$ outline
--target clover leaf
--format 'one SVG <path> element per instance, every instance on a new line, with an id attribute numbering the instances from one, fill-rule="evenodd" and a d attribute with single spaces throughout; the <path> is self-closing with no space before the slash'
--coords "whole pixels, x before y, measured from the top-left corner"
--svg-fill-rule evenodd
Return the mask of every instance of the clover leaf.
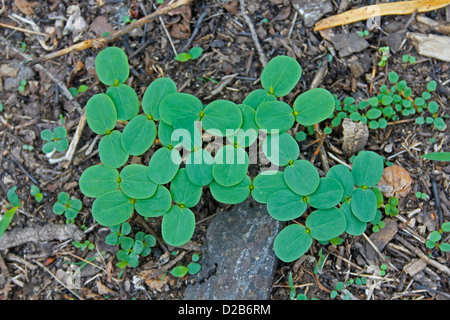
<path id="1" fill-rule="evenodd" d="M 268 135 L 264 141 L 262 147 L 262 149 L 266 157 L 274 164 L 278 166 L 285 166 L 292 163 L 298 159 L 300 151 L 297 141 L 289 134 L 285 132 L 278 135 Z"/>
<path id="2" fill-rule="evenodd" d="M 274 95 L 269 93 L 267 90 L 263 89 L 256 89 L 248 94 L 241 104 L 249 105 L 252 109 L 256 110 L 260 104 L 261 104 L 268 101 L 276 101 L 277 99 Z"/>
<path id="3" fill-rule="evenodd" d="M 312 245 L 313 239 L 310 234 L 310 231 L 303 226 L 298 224 L 291 224 L 283 229 L 275 238 L 273 247 L 276 254 L 278 258 L 284 262 L 291 262 L 296 260 L 306 253 Z"/>
<path id="4" fill-rule="evenodd" d="M 117 115 L 117 120 L 129 120 L 136 116 L 139 112 L 140 104 L 138 97 L 134 89 L 127 85 L 123 84 L 119 84 L 118 86 L 111 86 L 107 89 L 106 94 L 110 97 L 113 102 L 116 109 Z"/>
<path id="5" fill-rule="evenodd" d="M 129 158 L 129 154 L 123 149 L 122 144 L 122 137 L 123 133 L 117 130 L 115 130 L 108 134 L 102 137 L 98 145 L 99 156 L 101 161 L 105 166 L 113 168 L 119 168 L 127 162 Z"/>
<path id="6" fill-rule="evenodd" d="M 119 173 L 116 169 L 104 166 L 105 165 L 94 165 L 84 170 L 80 177 L 79 184 L 80 189 L 83 194 L 89 197 L 96 198 L 108 192 L 120 189 L 119 188 Z"/>
<path id="7" fill-rule="evenodd" d="M 306 210 L 308 205 L 303 197 L 290 190 L 286 189 L 273 193 L 269 198 L 267 204 L 267 209 L 270 215 L 275 219 L 281 221 L 288 221 L 300 217 Z"/>
<path id="8" fill-rule="evenodd" d="M 235 185 L 228 187 L 223 186 L 216 182 L 217 181 L 212 181 L 209 186 L 212 195 L 214 199 L 222 203 L 227 204 L 237 204 L 242 202 L 247 199 L 251 192 L 252 181 L 251 181 L 250 177 L 246 176 L 241 182 Z"/>
<path id="9" fill-rule="evenodd" d="M 203 127 L 206 131 L 219 136 L 225 136 L 234 135 L 241 126 L 243 121 L 242 113 L 239 107 L 234 103 L 230 101 L 224 100 L 215 100 L 206 106 L 203 111 L 202 123 Z"/>
<path id="10" fill-rule="evenodd" d="M 195 216 L 189 208 L 176 205 L 172 206 L 168 212 L 164 214 L 161 227 L 162 237 L 169 245 L 174 246 L 180 246 L 187 243 L 192 237 L 194 233 L 195 227 Z"/>
<path id="11" fill-rule="evenodd" d="M 106 85 L 111 86 L 116 86 L 125 83 L 129 76 L 129 68 L 128 59 L 125 53 L 122 49 L 115 47 L 110 47 L 103 50 L 96 56 L 95 63 L 95 69 L 98 77 L 100 81 Z"/>
<path id="12" fill-rule="evenodd" d="M 282 190 L 289 190 L 284 178 L 284 172 L 272 170 L 259 173 L 255 178 L 253 182 L 253 189 L 251 193 L 253 198 L 260 203 L 267 203 L 270 196 L 276 192 Z"/>
<path id="13" fill-rule="evenodd" d="M 131 119 L 125 127 L 122 133 L 121 139 L 121 143 L 124 151 L 130 155 L 137 156 L 141 155 L 147 151 L 153 143 L 156 137 L 156 131 L 157 131 L 155 122 L 147 117 L 146 115 L 138 115 Z"/>
<path id="14" fill-rule="evenodd" d="M 44 153 L 50 153 L 55 150 L 59 152 L 66 150 L 68 146 L 67 133 L 66 129 L 63 127 L 56 127 L 53 131 L 46 129 L 41 132 L 41 137 L 44 141 L 48 141 L 43 145 L 42 149 Z"/>
<path id="15" fill-rule="evenodd" d="M 295 118 L 292 107 L 287 104 L 287 103 L 279 101 L 268 101 L 260 104 L 256 110 L 255 118 L 257 123 L 260 128 L 268 131 L 269 134 L 273 130 L 277 130 L 277 133 L 285 132 L 291 128 L 295 122 Z"/>
<path id="16" fill-rule="evenodd" d="M 307 91 L 301 94 L 296 98 L 294 102 L 293 107 L 296 117 L 296 121 L 301 124 L 307 126 L 314 125 L 328 118 L 333 114 L 335 103 L 334 97 L 330 92 L 325 89 L 321 88 L 315 88 Z"/>
<path id="17" fill-rule="evenodd" d="M 107 94 L 100 93 L 91 97 L 88 101 L 85 108 L 87 124 L 93 132 L 100 135 L 104 135 L 112 131 L 114 128 L 118 119 L 117 116 L 117 111 L 115 105 L 113 101 Z"/>
<path id="18" fill-rule="evenodd" d="M 282 97 L 291 92 L 298 82 L 302 73 L 302 69 L 299 63 L 294 58 L 287 56 L 277 56 L 270 60 L 264 68 L 261 74 L 261 83 L 264 89 L 271 94 L 275 95 L 277 97 Z"/>
<path id="19" fill-rule="evenodd" d="M 160 120 L 160 105 L 163 98 L 172 93 L 176 93 L 177 89 L 176 84 L 169 78 L 158 78 L 151 83 L 147 88 L 143 96 L 142 105 L 143 110 L 146 115 L 151 116 L 155 120 Z"/>
<path id="20" fill-rule="evenodd" d="M 150 217 L 156 217 L 163 216 L 167 212 L 168 212 L 171 207 L 172 203 L 172 197 L 170 191 L 165 187 L 161 185 L 158 185 L 155 193 L 151 197 L 143 199 L 136 199 L 135 208 L 136 212 L 142 216 L 147 218 Z"/>
<path id="21" fill-rule="evenodd" d="M 305 160 L 295 160 L 293 164 L 286 167 L 284 173 L 284 178 L 286 183 L 290 189 L 300 195 L 305 196 L 312 194 L 316 190 L 320 183 L 320 178 L 318 173 L 314 165 L 309 162 Z"/>
<path id="22" fill-rule="evenodd" d="M 249 158 L 247 153 L 244 149 L 240 147 L 236 147 L 229 145 L 225 145 L 218 150 L 216 155 L 214 159 L 214 163 L 212 169 L 212 174 L 215 181 L 221 185 L 225 187 L 233 186 L 239 183 L 246 177 L 247 171 L 249 164 Z"/>
<path id="23" fill-rule="evenodd" d="M 151 158 L 148 165 L 148 176 L 154 183 L 159 184 L 165 184 L 171 181 L 175 176 L 179 169 L 181 162 L 181 157 L 179 152 L 175 149 L 166 147 L 162 147 L 155 152 Z"/>
<path id="24" fill-rule="evenodd" d="M 117 225 L 122 223 L 129 219 L 132 215 L 134 210 L 134 201 L 128 197 L 120 190 L 114 190 L 106 193 L 95 199 L 92 208 L 92 214 L 95 220 L 101 225 L 109 227 Z"/>
<path id="25" fill-rule="evenodd" d="M 201 197 L 202 191 L 202 187 L 198 185 L 193 184 L 188 177 L 186 172 L 186 168 L 181 168 L 177 173 L 171 183 L 170 190 L 171 195 L 174 202 L 181 206 L 188 207 L 188 208 L 193 207 L 198 203 Z"/>

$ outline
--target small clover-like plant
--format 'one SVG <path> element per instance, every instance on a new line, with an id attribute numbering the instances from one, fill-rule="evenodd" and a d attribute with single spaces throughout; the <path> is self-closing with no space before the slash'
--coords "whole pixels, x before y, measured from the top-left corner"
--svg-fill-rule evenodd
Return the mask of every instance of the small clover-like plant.
<path id="1" fill-rule="evenodd" d="M 105 238 L 105 242 L 110 245 L 120 245 L 120 244 L 125 237 L 131 232 L 131 227 L 129 223 L 125 222 L 124 223 L 110 227 L 110 231 L 111 231 Z"/>
<path id="2" fill-rule="evenodd" d="M 365 29 L 367 30 L 362 30 L 358 32 L 358 36 L 361 37 L 365 37 L 369 35 L 369 30 Z"/>
<path id="3" fill-rule="evenodd" d="M 92 250 L 95 248 L 95 244 L 91 243 L 89 240 L 85 240 L 84 242 L 73 241 L 72 244 L 74 247 L 78 248 L 82 251 L 83 251 L 87 250 L 85 249 Z"/>
<path id="4" fill-rule="evenodd" d="M 432 231 L 428 237 L 426 243 L 426 247 L 430 249 L 438 248 L 443 252 L 450 252 L 450 244 L 445 242 L 440 243 L 440 242 L 442 238 L 442 234 L 445 232 L 450 232 L 450 222 L 444 222 L 439 230 Z"/>
<path id="5" fill-rule="evenodd" d="M 201 270 L 201 265 L 197 262 L 200 258 L 199 254 L 193 254 L 192 258 L 192 262 L 190 262 L 187 266 L 181 265 L 179 265 L 173 268 L 170 272 L 173 276 L 181 278 L 188 274 L 193 275 L 197 273 Z"/>
<path id="6" fill-rule="evenodd" d="M 19 92 L 23 92 L 24 91 L 27 84 L 27 81 L 25 80 L 21 80 L 19 86 L 18 85 L 18 90 Z"/>
<path id="7" fill-rule="evenodd" d="M 174 59 L 180 62 L 186 62 L 190 60 L 194 60 L 200 57 L 203 52 L 203 49 L 200 47 L 193 47 L 187 52 L 183 52 L 176 55 Z"/>
<path id="8" fill-rule="evenodd" d="M 64 214 L 67 223 L 71 223 L 75 219 L 79 212 L 82 208 L 82 203 L 79 199 L 72 197 L 65 192 L 59 193 L 57 202 L 53 206 L 52 210 L 56 215 L 60 215 Z"/>
<path id="9" fill-rule="evenodd" d="M 425 193 L 419 191 L 415 193 L 416 198 L 421 200 L 425 200 L 428 199 L 428 195 Z"/>
<path id="10" fill-rule="evenodd" d="M 65 151 L 68 147 L 67 130 L 63 127 L 56 127 L 53 131 L 46 129 L 41 132 L 41 138 L 47 142 L 43 145 L 42 150 L 45 154 L 51 153 L 55 150 L 59 152 Z"/>
<path id="11" fill-rule="evenodd" d="M 123 269 L 128 266 L 133 267 L 137 267 L 139 264 L 139 256 L 142 252 L 144 248 L 143 242 L 139 240 L 135 240 L 130 237 L 125 237 L 120 244 L 120 249 L 116 254 L 119 261 L 120 262 L 116 264 L 119 268 Z"/>
<path id="12" fill-rule="evenodd" d="M 416 62 L 416 60 L 415 56 L 412 56 L 405 54 L 402 57 L 402 61 L 406 63 L 410 63 L 412 64 Z"/>
<path id="13" fill-rule="evenodd" d="M 74 87 L 72 87 L 68 89 L 72 96 L 74 97 L 78 95 L 80 93 L 85 92 L 88 88 L 88 86 L 84 85 L 80 85 L 78 88 L 78 89 Z"/>
<path id="14" fill-rule="evenodd" d="M 385 67 L 387 62 L 389 55 L 390 57 L 390 47 L 388 46 L 384 46 L 386 47 L 380 47 L 378 51 L 381 55 L 380 57 L 380 61 L 378 62 L 378 66 Z"/>

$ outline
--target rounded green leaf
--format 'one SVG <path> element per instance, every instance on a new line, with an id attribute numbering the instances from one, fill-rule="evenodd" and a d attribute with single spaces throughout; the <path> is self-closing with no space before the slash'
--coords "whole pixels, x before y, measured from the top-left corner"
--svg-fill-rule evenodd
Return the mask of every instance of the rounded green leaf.
<path id="1" fill-rule="evenodd" d="M 226 187 L 233 186 L 239 183 L 247 176 L 247 172 L 249 164 L 249 158 L 247 153 L 243 148 L 226 145 L 217 151 L 214 161 L 212 172 L 214 180 L 221 185 Z"/>
<path id="2" fill-rule="evenodd" d="M 281 221 L 288 221 L 300 217 L 306 210 L 308 205 L 302 197 L 290 190 L 286 189 L 277 192 L 271 195 L 268 200 L 267 205 L 267 209 L 270 215 L 275 219 Z"/>
<path id="3" fill-rule="evenodd" d="M 202 52 L 203 54 L 203 49 L 200 47 L 194 47 L 189 50 L 189 54 L 191 55 L 191 59 L 196 59 L 201 56 Z"/>
<path id="4" fill-rule="evenodd" d="M 343 214 L 344 214 L 346 221 L 346 228 L 345 232 L 349 234 L 355 236 L 359 236 L 363 234 L 367 227 L 367 222 L 363 222 L 361 221 L 357 218 L 356 217 L 351 210 L 351 206 L 349 202 L 343 202 L 339 209 L 340 209 Z"/>
<path id="5" fill-rule="evenodd" d="M 259 173 L 254 179 L 253 184 L 252 196 L 255 200 L 260 203 L 266 203 L 271 195 L 278 191 L 283 190 L 288 190 L 288 187 L 285 182 L 284 177 L 284 172 L 271 170 Z"/>
<path id="6" fill-rule="evenodd" d="M 177 206 L 172 206 L 170 210 L 165 214 L 164 214 L 161 227 L 162 236 L 164 240 L 168 244 L 172 246 L 180 246 L 185 244 L 192 238 L 195 228 L 195 216 L 189 208 Z"/>
<path id="7" fill-rule="evenodd" d="M 180 145 L 187 150 L 190 151 L 195 150 L 193 149 L 202 147 L 202 142 L 201 122 L 187 117 L 183 118 L 179 118 L 174 121 L 173 129 L 174 129 L 172 134 L 171 139 L 177 142 L 180 142 Z"/>
<path id="8" fill-rule="evenodd" d="M 345 197 L 351 197 L 354 187 L 354 181 L 353 176 L 349 168 L 342 164 L 338 164 L 331 167 L 327 174 L 327 177 L 330 177 L 336 179 L 341 185 L 343 189 L 343 196 L 341 200 L 342 201 L 343 201 Z"/>
<path id="9" fill-rule="evenodd" d="M 172 135 L 174 130 L 173 126 L 168 124 L 161 120 L 160 122 L 159 120 L 157 134 L 160 141 L 163 146 L 167 147 L 171 146 L 175 148 L 178 147 L 178 142 L 176 139 L 172 141 Z"/>
<path id="10" fill-rule="evenodd" d="M 369 222 L 373 220 L 376 214 L 377 210 L 377 198 L 374 192 L 370 189 L 358 188 L 354 190 L 352 197 L 350 201 L 351 209 L 354 215 L 362 222 Z"/>
<path id="11" fill-rule="evenodd" d="M 198 98 L 193 95 L 185 93 L 179 93 L 178 92 L 169 94 L 162 99 L 159 110 L 161 119 L 168 124 L 173 125 L 175 120 L 179 118 L 187 117 L 193 121 L 201 119 L 199 115 L 203 108 L 203 104 Z"/>
<path id="12" fill-rule="evenodd" d="M 237 143 L 241 147 L 245 148 L 251 146 L 257 140 L 259 132 L 259 128 L 255 120 L 255 110 L 249 106 L 244 104 L 237 105 L 241 110 L 243 118 L 243 121 L 240 129 L 237 130 L 236 134 L 227 137 L 231 144 Z"/>
<path id="13" fill-rule="evenodd" d="M 294 102 L 293 109 L 296 116 L 296 121 L 305 126 L 308 126 L 316 124 L 328 118 L 333 114 L 335 106 L 335 100 L 333 96 L 330 92 L 325 89 L 321 88 L 315 88 L 307 91 L 298 96 Z"/>
<path id="14" fill-rule="evenodd" d="M 69 144 L 67 139 L 64 138 L 64 139 L 56 141 L 55 143 L 55 147 L 56 151 L 61 152 L 65 151 L 68 147 Z"/>
<path id="15" fill-rule="evenodd" d="M 178 172 L 172 181 L 170 187 L 170 192 L 175 203 L 182 205 L 186 207 L 194 207 L 199 201 L 201 197 L 202 191 L 202 187 L 194 184 L 190 181 L 187 175 L 185 168 L 181 168 Z"/>
<path id="16" fill-rule="evenodd" d="M 134 206 L 130 198 L 127 197 L 123 192 L 119 190 L 115 190 L 104 194 L 97 198 L 94 202 L 92 208 L 92 213 L 94 218 L 100 225 L 109 227 L 117 225 L 122 223 L 129 219 L 132 215 L 134 210 Z"/>
<path id="17" fill-rule="evenodd" d="M 55 202 L 52 208 L 53 213 L 57 215 L 60 215 L 64 213 L 66 209 L 66 206 L 60 202 Z"/>
<path id="18" fill-rule="evenodd" d="M 381 110 L 377 109 L 371 109 L 366 113 L 366 117 L 369 119 L 376 119 L 381 116 L 382 113 Z"/>
<path id="19" fill-rule="evenodd" d="M 284 173 L 284 178 L 286 183 L 290 189 L 300 195 L 305 196 L 313 193 L 318 187 L 320 182 L 320 178 L 316 168 L 309 162 L 305 160 L 296 160 L 293 164 L 286 167 Z"/>
<path id="20" fill-rule="evenodd" d="M 119 84 L 118 86 L 112 86 L 107 89 L 106 93 L 112 100 L 115 106 L 118 120 L 124 120 L 128 121 L 137 115 L 140 107 L 140 103 L 137 95 L 133 88 L 127 85 L 123 84 Z"/>
<path id="21" fill-rule="evenodd" d="M 252 109 L 256 110 L 261 103 L 269 101 L 275 101 L 277 100 L 275 96 L 267 91 L 263 89 L 256 89 L 248 94 L 242 103 L 251 107 Z"/>
<path id="22" fill-rule="evenodd" d="M 118 180 L 119 176 L 119 173 L 116 169 L 107 167 L 102 165 L 94 165 L 84 170 L 80 177 L 79 182 L 79 186 L 81 191 L 85 196 L 90 197 L 96 198 L 108 192 L 120 189 Z"/>
<path id="23" fill-rule="evenodd" d="M 190 60 L 191 59 L 191 55 L 188 53 L 183 52 L 178 54 L 177 54 L 174 59 L 180 62 L 185 62 Z"/>
<path id="24" fill-rule="evenodd" d="M 193 275 L 198 273 L 201 269 L 201 265 L 198 263 L 192 262 L 187 265 L 188 271 L 189 274 Z"/>
<path id="25" fill-rule="evenodd" d="M 126 125 L 124 129 L 121 137 L 121 141 L 123 149 L 129 154 L 135 156 L 141 155 L 147 151 L 153 143 L 156 137 L 156 126 L 154 121 L 149 119 L 146 115 L 137 115 Z"/>
<path id="26" fill-rule="evenodd" d="M 168 95 L 177 92 L 177 88 L 175 83 L 169 78 L 158 78 L 151 83 L 146 89 L 142 99 L 142 106 L 144 113 L 150 116 L 155 120 L 160 120 L 160 110 L 159 112 L 161 101 Z"/>
<path id="27" fill-rule="evenodd" d="M 180 265 L 178 266 L 177 266 L 170 271 L 171 274 L 176 277 L 180 277 L 180 278 L 185 276 L 188 272 L 188 268 L 185 266 Z"/>
<path id="28" fill-rule="evenodd" d="M 284 262 L 291 262 L 296 260 L 306 253 L 312 245 L 313 239 L 307 231 L 307 230 L 304 226 L 296 224 L 291 224 L 283 229 L 274 239 L 274 250 L 277 257 Z"/>
<path id="29" fill-rule="evenodd" d="M 383 158 L 374 152 L 370 151 L 361 151 L 354 160 L 352 168 L 352 174 L 354 179 L 355 185 L 359 187 L 364 186 L 371 188 L 378 184 L 380 180 L 383 173 L 384 166 L 383 162 Z"/>
<path id="30" fill-rule="evenodd" d="M 432 153 L 425 154 L 421 156 L 422 158 L 430 160 L 439 161 L 450 161 L 450 152 L 430 152 Z"/>
<path id="31" fill-rule="evenodd" d="M 148 175 L 151 180 L 157 184 L 165 184 L 171 181 L 175 176 L 178 171 L 179 167 L 181 163 L 181 157 L 179 152 L 175 149 L 170 149 L 166 147 L 162 147 L 155 152 L 152 156 L 149 162 L 148 169 Z"/>
<path id="32" fill-rule="evenodd" d="M 46 129 L 42 131 L 40 136 L 42 137 L 40 138 L 46 141 L 50 141 L 53 140 L 54 136 L 54 134 L 51 130 L 47 129 Z"/>
<path id="33" fill-rule="evenodd" d="M 110 131 L 114 129 L 117 121 L 117 112 L 114 103 L 110 97 L 105 94 L 101 93 L 95 95 L 90 98 L 86 104 L 85 110 L 87 123 L 91 130 L 96 134 L 103 135 Z"/>
<path id="34" fill-rule="evenodd" d="M 146 217 L 158 217 L 163 215 L 168 212 L 171 207 L 172 203 L 172 198 L 169 190 L 165 187 L 161 185 L 158 185 L 156 191 L 152 197 L 144 199 L 137 199 L 135 205 L 136 210 L 141 216 Z"/>
<path id="35" fill-rule="evenodd" d="M 287 56 L 277 56 L 269 61 L 261 73 L 261 83 L 264 89 L 270 93 L 278 97 L 284 96 L 291 92 L 300 79 L 302 73 L 302 69 L 299 63 L 294 58 Z"/>
<path id="36" fill-rule="evenodd" d="M 54 151 L 55 149 L 56 143 L 54 141 L 50 141 L 46 143 L 45 143 L 42 148 L 42 151 L 45 153 L 50 153 Z"/>
<path id="37" fill-rule="evenodd" d="M 122 134 L 120 131 L 114 130 L 108 135 L 103 136 L 98 145 L 99 156 L 101 161 L 105 166 L 113 168 L 118 168 L 125 164 L 128 161 L 129 155 L 122 147 L 121 138 Z"/>
<path id="38" fill-rule="evenodd" d="M 203 149 L 197 149 L 190 153 L 186 162 L 186 169 L 187 175 L 189 179 L 193 184 L 201 186 L 205 186 L 209 184 L 213 180 L 212 171 L 212 167 L 214 162 L 213 158 L 209 152 Z"/>
<path id="39" fill-rule="evenodd" d="M 143 199 L 151 197 L 156 191 L 157 185 L 149 179 L 148 174 L 148 167 L 144 165 L 138 164 L 130 164 L 123 168 L 120 173 L 120 187 L 123 193 L 127 196 L 134 199 Z"/>
<path id="40" fill-rule="evenodd" d="M 124 83 L 128 79 L 129 75 L 129 68 L 128 59 L 124 51 L 117 47 L 110 47 L 103 50 L 96 56 L 95 61 L 95 69 L 98 77 L 101 82 L 108 86 L 112 86 Z"/>
<path id="41" fill-rule="evenodd" d="M 67 130 L 63 127 L 56 127 L 54 130 L 53 135 L 54 133 L 54 139 L 62 139 L 66 137 L 67 135 Z"/>
<path id="42" fill-rule="evenodd" d="M 346 227 L 346 220 L 344 215 L 339 209 L 335 208 L 331 208 L 327 209 L 321 209 L 314 211 L 310 214 L 306 220 L 305 225 L 310 231 L 310 235 L 315 239 L 319 241 L 327 241 L 337 237 L 345 231 Z"/>
<path id="43" fill-rule="evenodd" d="M 279 101 L 271 101 L 260 104 L 256 111 L 255 118 L 256 122 L 260 128 L 266 130 L 270 133 L 274 130 L 278 130 L 277 133 L 285 132 L 290 129 L 293 125 L 295 121 L 295 117 L 293 113 L 293 109 L 287 103 Z"/>
<path id="44" fill-rule="evenodd" d="M 230 101 L 224 100 L 215 100 L 206 106 L 203 112 L 202 125 L 205 130 L 215 135 L 223 136 L 227 136 L 234 135 L 241 126 L 243 121 L 242 113 L 239 107 L 234 103 Z"/>
<path id="45" fill-rule="evenodd" d="M 343 189 L 340 183 L 336 179 L 329 177 L 320 178 L 320 182 L 318 187 L 313 193 L 308 196 L 308 204 L 317 209 L 327 209 L 333 207 L 338 204 L 341 200 L 343 195 Z"/>
<path id="46" fill-rule="evenodd" d="M 297 160 L 300 154 L 300 150 L 297 142 L 288 132 L 284 132 L 278 135 L 268 135 L 264 141 L 262 147 L 262 149 L 266 157 L 274 164 L 278 166 L 285 166 Z"/>
<path id="47" fill-rule="evenodd" d="M 209 186 L 212 196 L 218 201 L 225 204 L 237 204 L 242 202 L 246 200 L 250 194 L 251 179 L 247 175 L 241 182 L 236 185 L 229 187 L 225 187 L 219 184 L 213 180 Z"/>

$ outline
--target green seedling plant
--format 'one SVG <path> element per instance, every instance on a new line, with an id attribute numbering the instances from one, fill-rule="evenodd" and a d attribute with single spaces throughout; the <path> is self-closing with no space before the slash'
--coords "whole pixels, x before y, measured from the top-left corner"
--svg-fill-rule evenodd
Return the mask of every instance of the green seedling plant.
<path id="1" fill-rule="evenodd" d="M 43 145 L 42 150 L 44 153 L 49 154 L 55 151 L 61 152 L 65 151 L 68 147 L 67 130 L 63 127 L 56 127 L 53 131 L 46 129 L 41 132 L 41 138 L 47 142 Z"/>
<path id="2" fill-rule="evenodd" d="M 430 160 L 439 161 L 450 161 L 450 152 L 433 152 L 421 156 L 422 158 Z"/>
<path id="3" fill-rule="evenodd" d="M 188 274 L 193 275 L 197 274 L 201 269 L 201 264 L 197 263 L 200 258 L 200 254 L 193 254 L 191 260 L 192 258 L 192 262 L 190 262 L 187 266 L 181 265 L 179 265 L 173 268 L 170 272 L 173 276 L 180 278 L 183 277 Z"/>
<path id="4" fill-rule="evenodd" d="M 43 197 L 43 195 L 40 190 L 36 185 L 31 185 L 30 189 L 30 193 L 35 199 L 39 204 L 42 201 Z"/>
<path id="5" fill-rule="evenodd" d="M 190 60 L 194 60 L 200 57 L 203 52 L 203 49 L 200 47 L 192 47 L 187 53 L 185 52 L 180 53 L 176 55 L 174 59 L 177 61 L 182 62 L 186 62 Z"/>
<path id="6" fill-rule="evenodd" d="M 311 246 L 314 239 L 320 242 L 335 241 L 342 234 L 361 235 L 377 213 L 377 199 L 373 189 L 380 179 L 384 166 L 382 157 L 371 151 L 362 151 L 356 157 L 351 170 L 342 165 L 333 166 L 325 177 L 321 177 L 312 163 L 301 158 L 298 142 L 288 133 L 291 128 L 298 125 L 310 128 L 331 117 L 335 109 L 335 99 L 330 92 L 322 88 L 311 89 L 298 95 L 291 106 L 279 99 L 290 93 L 300 80 L 302 68 L 296 60 L 285 55 L 272 58 L 261 73 L 261 89 L 252 90 L 239 105 L 227 100 L 217 99 L 205 105 L 194 95 L 177 91 L 175 83 L 169 78 L 157 78 L 144 91 L 141 105 L 134 89 L 125 84 L 129 76 L 129 63 L 124 51 L 116 47 L 110 47 L 100 51 L 95 60 L 96 71 L 100 81 L 107 87 L 106 92 L 93 95 L 85 106 L 87 123 L 92 132 L 100 136 L 98 151 L 100 162 L 84 170 L 79 181 L 80 189 L 85 196 L 93 198 L 92 216 L 101 226 L 112 227 L 128 222 L 136 213 L 147 219 L 161 219 L 161 239 L 174 248 L 185 244 L 194 237 L 196 221 L 192 208 L 200 202 L 204 189 L 208 188 L 215 200 L 225 204 L 238 204 L 251 197 L 256 201 L 267 205 L 268 212 L 274 219 L 290 222 L 276 237 L 274 243 L 275 252 L 282 261 L 289 262 L 301 257 Z M 249 175 L 252 147 L 258 145 L 272 166 L 254 176 Z M 134 248 L 134 239 L 120 241 L 122 265 L 135 265 L 140 246 Z M 205 147 L 204 132 L 222 140 L 224 144 L 212 151 Z M 144 155 L 151 148 L 153 152 L 146 164 L 128 164 L 130 157 Z M 116 124 L 120 120 L 126 124 L 122 131 Z"/>
<path id="7" fill-rule="evenodd" d="M 105 241 L 107 244 L 112 245 L 120 245 L 120 244 L 125 237 L 130 234 L 131 230 L 131 225 L 126 222 L 122 223 L 122 224 L 110 227 L 110 233 L 106 236 Z"/>
<path id="8" fill-rule="evenodd" d="M 27 81 L 25 80 L 21 80 L 20 85 L 19 83 L 18 90 L 19 92 L 23 92 L 24 91 L 27 84 Z"/>
<path id="9" fill-rule="evenodd" d="M 428 199 L 428 195 L 425 193 L 418 191 L 420 192 L 416 192 L 415 195 L 417 199 L 422 200 L 426 200 Z"/>
<path id="10" fill-rule="evenodd" d="M 362 100 L 358 102 L 352 97 L 345 97 L 341 102 L 335 97 L 336 114 L 331 117 L 331 127 L 338 127 L 343 119 L 348 118 L 355 122 L 359 122 L 366 123 L 370 129 L 376 130 L 386 128 L 389 122 L 411 117 L 417 115 L 415 122 L 420 125 L 429 124 L 441 131 L 447 129 L 443 117 L 439 115 L 439 107 L 437 103 L 431 100 L 432 94 L 436 89 L 437 85 L 436 81 L 432 80 L 427 84 L 426 89 L 419 97 L 412 97 L 413 92 L 404 80 L 400 80 L 397 73 L 391 71 L 388 75 L 388 80 L 392 84 L 389 88 L 387 85 L 381 85 L 379 94 L 366 100 Z"/>
<path id="11" fill-rule="evenodd" d="M 358 36 L 361 37 L 365 37 L 369 35 L 369 30 L 362 30 L 358 32 Z"/>
<path id="12" fill-rule="evenodd" d="M 22 149 L 25 150 L 30 151 L 34 150 L 34 147 L 33 146 L 24 144 L 23 146 L 22 144 Z"/>
<path id="13" fill-rule="evenodd" d="M 72 241 L 72 245 L 76 248 L 78 248 L 82 251 L 83 251 L 87 250 L 85 249 L 92 250 L 95 248 L 95 245 L 88 240 L 83 241 L 85 242 Z"/>
<path id="14" fill-rule="evenodd" d="M 412 64 L 416 62 L 416 60 L 415 56 L 410 56 L 406 54 L 405 53 L 402 57 L 402 61 L 406 63 L 410 63 Z"/>
<path id="15" fill-rule="evenodd" d="M 53 213 L 57 215 L 64 215 L 66 219 L 66 223 L 72 223 L 82 208 L 82 203 L 79 199 L 72 197 L 65 192 L 61 192 L 58 196 L 57 202 L 55 202 L 52 208 Z"/>
<path id="16" fill-rule="evenodd" d="M 8 210 L 3 214 L 3 216 L 0 221 L 0 239 L 10 224 L 16 212 L 20 207 L 21 203 L 16 193 L 17 188 L 18 187 L 14 186 L 7 191 L 7 200 L 11 204 L 7 205 Z"/>
<path id="17" fill-rule="evenodd" d="M 388 46 L 384 46 L 386 47 L 380 47 L 378 51 L 381 55 L 380 57 L 380 61 L 378 62 L 378 66 L 383 67 L 385 67 L 387 62 L 390 55 L 390 47 Z"/>
<path id="18" fill-rule="evenodd" d="M 450 222 L 444 222 L 439 230 L 434 230 L 436 231 L 431 232 L 427 239 L 426 243 L 426 247 L 430 249 L 438 248 L 443 252 L 450 252 L 450 244 L 445 242 L 440 243 L 440 242 L 442 238 L 442 234 L 445 232 L 450 232 Z"/>
<path id="19" fill-rule="evenodd" d="M 88 86 L 84 85 L 80 85 L 78 88 L 78 89 L 74 87 L 72 87 L 68 89 L 72 96 L 74 97 L 78 95 L 80 93 L 85 92 L 88 88 Z"/>

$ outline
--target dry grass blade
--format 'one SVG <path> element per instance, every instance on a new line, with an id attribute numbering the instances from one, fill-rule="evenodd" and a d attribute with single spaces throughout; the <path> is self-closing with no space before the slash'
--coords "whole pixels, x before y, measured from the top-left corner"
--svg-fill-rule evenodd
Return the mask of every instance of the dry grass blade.
<path id="1" fill-rule="evenodd" d="M 127 25 L 123 28 L 110 34 L 107 36 L 94 39 L 90 39 L 76 44 L 67 48 L 54 52 L 33 60 L 30 62 L 30 66 L 73 52 L 81 51 L 92 47 L 97 48 L 101 48 L 108 43 L 130 32 L 135 29 L 140 27 L 164 15 L 177 8 L 187 4 L 193 0 L 180 0 L 161 8 L 160 8 L 154 12 L 134 22 Z"/>
<path id="2" fill-rule="evenodd" d="M 317 22 L 315 26 L 314 31 L 322 30 L 352 23 L 359 21 L 366 20 L 373 17 L 392 15 L 402 15 L 413 14 L 417 9 L 417 12 L 426 12 L 436 10 L 444 7 L 450 4 L 450 0 L 421 0 L 417 1 L 403 1 L 391 3 L 384 3 L 363 7 L 356 9 L 347 11 L 324 19 Z"/>

